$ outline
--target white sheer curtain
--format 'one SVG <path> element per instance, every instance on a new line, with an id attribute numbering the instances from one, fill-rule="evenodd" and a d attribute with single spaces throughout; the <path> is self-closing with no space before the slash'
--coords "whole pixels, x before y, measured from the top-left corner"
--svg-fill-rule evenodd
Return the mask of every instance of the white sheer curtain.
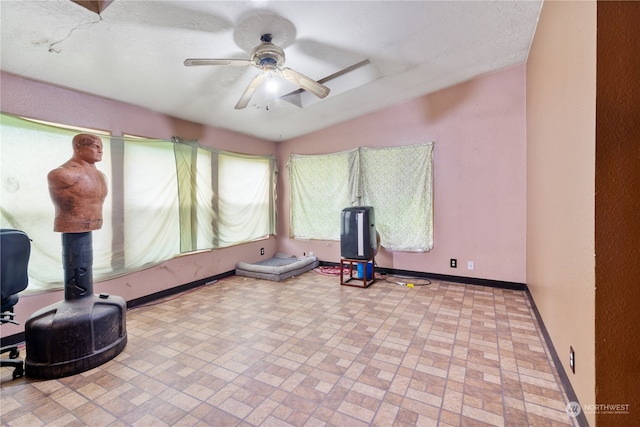
<path id="1" fill-rule="evenodd" d="M 187 141 L 174 137 L 173 142 L 152 140 L 125 140 L 125 205 L 127 209 L 125 219 L 127 241 L 137 240 L 135 249 L 126 246 L 127 265 L 138 267 L 167 259 L 182 253 L 231 246 L 275 234 L 275 189 L 276 175 L 275 158 L 271 156 L 254 156 L 228 152 L 200 146 L 196 141 Z M 140 167 L 143 163 L 151 167 Z"/>
<path id="2" fill-rule="evenodd" d="M 157 264 L 184 253 L 233 245 L 275 234 L 276 162 L 274 156 L 254 156 L 226 152 L 200 146 L 193 140 L 189 144 L 143 138 L 102 136 L 104 151 L 103 160 L 96 166 L 107 175 L 109 194 L 103 206 L 103 227 L 93 232 L 93 278 L 97 281 L 119 276 Z M 0 113 L 0 171 L 2 185 L 0 189 L 1 227 L 24 230 L 33 240 L 29 271 L 30 281 L 27 293 L 63 288 L 61 234 L 53 231 L 54 208 L 48 193 L 47 173 L 72 157 L 72 137 L 80 132 L 99 133 L 88 129 L 68 129 L 39 123 Z"/>
<path id="3" fill-rule="evenodd" d="M 317 155 L 290 155 L 289 163 L 291 194 L 291 238 L 307 239 L 339 240 L 340 213 L 346 206 L 374 206 L 376 220 L 376 228 L 381 237 L 381 245 L 389 250 L 422 252 L 431 250 L 433 246 L 433 201 L 432 158 L 433 142 L 408 146 L 381 148 L 371 148 L 363 147 L 346 152 Z"/>
<path id="4" fill-rule="evenodd" d="M 174 136 L 174 150 L 178 175 L 178 186 L 180 218 L 180 251 L 184 253 L 194 251 L 211 249 L 217 246 L 214 243 L 215 196 L 213 176 L 218 172 L 217 163 L 214 161 L 216 154 L 198 147 L 195 141 L 186 142 Z"/>
<path id="5" fill-rule="evenodd" d="M 178 181 L 173 146 L 171 141 L 135 139 L 124 138 L 124 247 L 125 271 L 131 271 L 159 263 L 180 254 L 180 226 L 178 196 Z"/>
<path id="6" fill-rule="evenodd" d="M 197 223 L 196 230 L 196 239 L 195 250 L 204 250 L 214 248 L 214 227 L 215 215 L 213 203 L 215 196 L 213 188 L 213 176 L 216 171 L 212 166 L 214 154 L 206 150 L 198 149 L 197 162 L 196 187 L 195 197 L 197 209 L 196 218 Z"/>
<path id="7" fill-rule="evenodd" d="M 195 141 L 186 141 L 174 136 L 174 146 L 178 171 L 181 235 L 181 252 L 225 247 L 262 238 L 275 233 L 275 206 L 277 171 L 275 156 L 258 156 L 229 152 L 201 146 Z"/>
<path id="8" fill-rule="evenodd" d="M 219 153 L 218 158 L 218 231 L 217 235 L 219 247 L 224 247 L 240 242 L 247 242 L 275 233 L 271 200 L 272 190 L 275 177 L 273 169 L 275 162 L 267 158 L 231 155 Z"/>
<path id="9" fill-rule="evenodd" d="M 26 292 L 37 292 L 53 288 L 61 288 L 64 284 L 64 275 L 62 265 L 61 234 L 53 231 L 54 207 L 49 195 L 47 177 L 48 172 L 66 162 L 73 155 L 72 138 L 80 131 L 61 128 L 26 120 L 6 114 L 0 114 L 0 173 L 1 177 L 0 198 L 1 213 L 0 224 L 2 228 L 10 228 L 24 230 L 32 240 L 32 248 L 29 265 L 29 286 Z M 103 277 L 111 271 L 111 241 L 112 228 L 111 217 L 107 214 L 104 218 L 102 229 L 92 232 L 94 255 L 93 269 L 94 277 Z M 107 177 L 108 183 L 112 180 L 110 140 L 108 136 L 101 136 L 103 143 L 103 160 L 96 165 Z M 105 214 L 112 210 L 112 192 L 110 191 L 102 209 Z"/>

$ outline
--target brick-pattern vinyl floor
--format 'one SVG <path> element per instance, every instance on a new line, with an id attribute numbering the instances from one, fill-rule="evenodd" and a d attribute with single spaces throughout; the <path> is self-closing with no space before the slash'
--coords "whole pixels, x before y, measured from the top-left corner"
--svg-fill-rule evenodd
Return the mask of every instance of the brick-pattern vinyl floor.
<path id="1" fill-rule="evenodd" d="M 339 278 L 316 270 L 279 283 L 236 276 L 127 312 L 128 344 L 122 353 L 95 369 L 57 380 L 11 379 L 11 369 L 2 367 L 0 412 L 2 426 L 343 426 L 577 426 L 565 409 L 568 401 L 525 292 L 435 281 L 430 285 L 411 288 L 380 279 L 366 289 L 339 285 Z"/>

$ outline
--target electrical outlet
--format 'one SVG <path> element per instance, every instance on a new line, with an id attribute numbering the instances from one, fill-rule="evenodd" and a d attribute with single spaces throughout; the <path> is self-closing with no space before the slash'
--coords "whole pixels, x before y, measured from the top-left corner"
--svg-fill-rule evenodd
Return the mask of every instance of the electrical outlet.
<path id="1" fill-rule="evenodd" d="M 265 253 L 264 248 L 261 248 L 260 251 L 260 255 L 264 255 Z"/>
<path id="2" fill-rule="evenodd" d="M 467 266 L 468 270 L 474 270 L 474 261 L 468 261 L 468 265 Z"/>
<path id="3" fill-rule="evenodd" d="M 457 259 L 450 259 L 450 267 L 453 268 L 457 268 Z"/>
<path id="4" fill-rule="evenodd" d="M 575 374 L 575 354 L 574 350 L 572 346 L 570 346 L 570 357 L 569 364 L 573 374 Z"/>

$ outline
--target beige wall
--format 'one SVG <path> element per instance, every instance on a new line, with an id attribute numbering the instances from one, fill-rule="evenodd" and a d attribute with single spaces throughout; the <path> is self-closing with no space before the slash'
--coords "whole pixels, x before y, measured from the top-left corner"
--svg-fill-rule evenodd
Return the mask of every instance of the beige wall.
<path id="1" fill-rule="evenodd" d="M 565 371 L 581 404 L 595 404 L 595 272 L 594 213 L 595 177 L 596 1 L 569 2 L 561 1 L 545 1 L 527 65 L 527 283 Z M 569 349 L 571 345 L 576 352 L 576 373 L 572 374 L 569 364 Z M 595 425 L 595 415 L 586 414 L 590 425 Z"/>

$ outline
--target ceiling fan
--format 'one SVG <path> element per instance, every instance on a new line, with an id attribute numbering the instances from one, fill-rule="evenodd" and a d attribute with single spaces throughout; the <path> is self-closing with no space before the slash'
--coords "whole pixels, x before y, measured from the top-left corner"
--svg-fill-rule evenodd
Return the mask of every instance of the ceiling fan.
<path id="1" fill-rule="evenodd" d="M 264 79 L 276 75 L 283 77 L 286 80 L 300 88 L 309 92 L 320 98 L 325 98 L 329 93 L 330 89 L 322 84 L 294 70 L 287 67 L 283 67 L 285 60 L 285 55 L 283 49 L 272 43 L 272 35 L 267 33 L 260 36 L 261 44 L 254 48 L 252 52 L 249 60 L 237 59 L 185 59 L 184 66 L 215 65 L 248 66 L 254 66 L 263 71 L 254 78 L 244 92 L 237 103 L 234 109 L 242 109 L 247 106 L 252 96 Z"/>

